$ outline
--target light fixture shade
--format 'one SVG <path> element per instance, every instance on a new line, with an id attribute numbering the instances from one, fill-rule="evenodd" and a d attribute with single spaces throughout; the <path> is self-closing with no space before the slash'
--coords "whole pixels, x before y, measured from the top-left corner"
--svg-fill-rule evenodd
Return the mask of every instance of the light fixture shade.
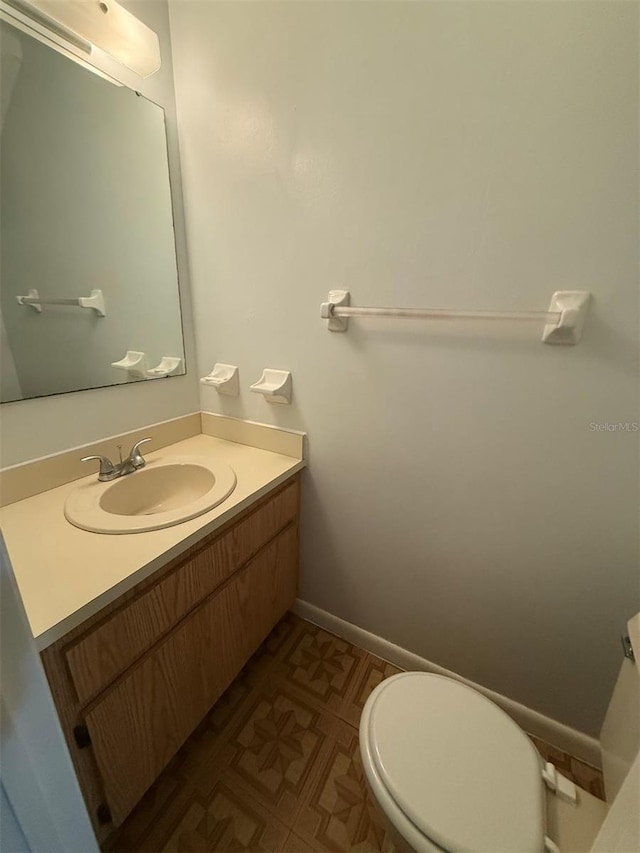
<path id="1" fill-rule="evenodd" d="M 159 42 L 156 33 L 113 0 L 8 0 L 8 3 L 27 15 L 37 16 L 37 20 L 42 23 L 47 18 L 94 45 L 140 76 L 147 77 L 157 71 L 161 64 Z"/>

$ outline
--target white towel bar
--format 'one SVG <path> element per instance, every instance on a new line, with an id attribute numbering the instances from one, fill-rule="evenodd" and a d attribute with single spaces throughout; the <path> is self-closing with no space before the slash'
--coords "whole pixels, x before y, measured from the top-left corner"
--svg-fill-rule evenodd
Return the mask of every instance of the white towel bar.
<path id="1" fill-rule="evenodd" d="M 584 291 L 558 291 L 553 294 L 548 311 L 496 311 L 453 309 L 433 309 L 378 307 L 350 307 L 350 292 L 334 290 L 329 292 L 329 300 L 321 305 L 321 318 L 328 320 L 329 331 L 347 331 L 349 318 L 371 318 L 445 320 L 488 320 L 533 321 L 545 323 L 542 338 L 545 343 L 562 344 L 577 344 L 581 337 L 590 294 Z"/>
<path id="2" fill-rule="evenodd" d="M 90 296 L 86 297 L 41 297 L 37 289 L 30 289 L 27 296 L 16 296 L 18 303 L 22 305 L 29 305 L 40 314 L 42 311 L 42 305 L 66 305 L 92 309 L 101 317 L 106 316 L 105 303 L 101 289 L 92 290 Z"/>

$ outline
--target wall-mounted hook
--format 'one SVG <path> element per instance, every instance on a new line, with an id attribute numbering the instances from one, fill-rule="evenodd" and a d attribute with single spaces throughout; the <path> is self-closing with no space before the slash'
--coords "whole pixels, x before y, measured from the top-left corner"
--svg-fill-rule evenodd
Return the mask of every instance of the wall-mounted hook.
<path id="1" fill-rule="evenodd" d="M 147 372 L 146 353 L 138 351 L 127 351 L 126 356 L 119 361 L 111 363 L 112 367 L 126 371 L 129 379 L 147 379 Z"/>
<path id="2" fill-rule="evenodd" d="M 147 377 L 152 379 L 165 377 L 171 375 L 175 375 L 181 372 L 182 366 L 182 359 L 177 357 L 163 356 L 159 364 L 154 368 L 147 370 Z"/>
<path id="3" fill-rule="evenodd" d="M 238 367 L 233 365 L 221 363 L 215 363 L 212 372 L 200 380 L 201 384 L 207 385 L 215 387 L 219 394 L 231 396 L 239 396 L 239 374 Z"/>
<path id="4" fill-rule="evenodd" d="M 292 377 L 289 371 L 265 368 L 260 380 L 250 386 L 250 390 L 263 395 L 267 401 L 273 403 L 290 404 L 292 392 Z"/>

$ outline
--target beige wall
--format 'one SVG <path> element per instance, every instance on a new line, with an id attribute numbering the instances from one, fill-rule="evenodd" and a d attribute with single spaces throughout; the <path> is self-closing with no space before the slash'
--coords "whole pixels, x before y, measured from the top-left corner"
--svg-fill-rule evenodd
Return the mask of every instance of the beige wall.
<path id="1" fill-rule="evenodd" d="M 161 382 L 148 382 L 11 403 L 2 405 L 0 412 L 0 465 L 6 466 L 89 442 L 151 423 L 179 416 L 199 409 L 198 383 L 194 368 L 194 348 L 181 190 L 181 181 L 175 113 L 172 60 L 167 5 L 165 0 L 144 0 L 144 2 L 127 2 L 123 4 L 159 34 L 163 68 L 147 80 L 142 80 L 107 58 L 102 63 L 102 67 L 164 108 L 166 113 L 177 247 L 187 367 L 188 375 Z"/>
<path id="2" fill-rule="evenodd" d="M 170 10 L 200 374 L 219 361 L 240 365 L 242 396 L 224 399 L 203 387 L 202 408 L 304 429 L 310 433 L 310 463 L 304 499 L 302 598 L 452 670 L 583 731 L 596 735 L 620 662 L 619 633 L 638 605 L 637 433 L 591 431 L 591 422 L 637 421 L 637 6 L 625 3 L 221 3 L 181 1 Z M 332 287 L 348 288 L 357 304 L 545 310 L 554 289 L 590 289 L 595 298 L 584 340 L 577 348 L 543 346 L 539 327 L 466 327 L 354 321 L 347 335 L 328 334 L 318 308 Z M 265 366 L 291 369 L 295 402 L 290 408 L 271 406 L 246 390 Z"/>

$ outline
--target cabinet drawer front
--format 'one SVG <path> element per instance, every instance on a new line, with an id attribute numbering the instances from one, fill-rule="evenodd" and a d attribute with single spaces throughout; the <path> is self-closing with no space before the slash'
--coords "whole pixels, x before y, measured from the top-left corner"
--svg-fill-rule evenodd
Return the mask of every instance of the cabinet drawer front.
<path id="1" fill-rule="evenodd" d="M 119 825 L 244 665 L 249 656 L 293 602 L 296 592 L 298 557 L 297 530 L 292 524 L 218 592 L 201 605 L 179 628 L 107 693 L 85 716 L 115 826 Z"/>
<path id="2" fill-rule="evenodd" d="M 118 610 L 64 652 L 80 704 L 86 703 L 119 676 L 183 617 L 249 559 L 296 516 L 298 505 L 298 485 L 295 481 L 254 512 L 170 572 L 160 581 Z"/>

